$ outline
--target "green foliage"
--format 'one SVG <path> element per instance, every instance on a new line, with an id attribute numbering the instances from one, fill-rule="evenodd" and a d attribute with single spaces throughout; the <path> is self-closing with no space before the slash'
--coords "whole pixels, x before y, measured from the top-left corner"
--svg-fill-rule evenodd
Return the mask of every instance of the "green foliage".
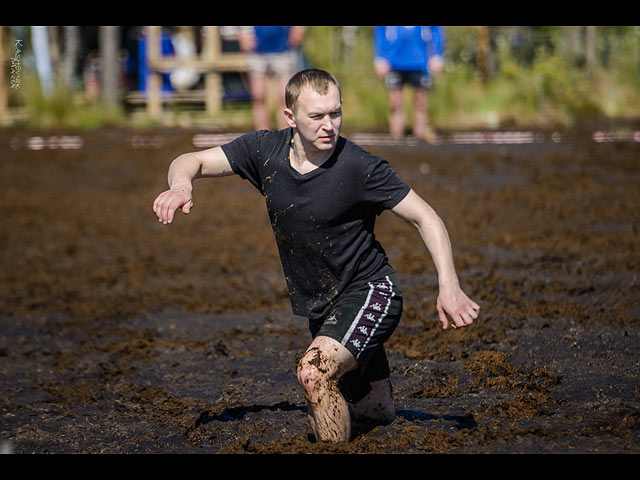
<path id="1" fill-rule="evenodd" d="M 446 27 L 445 71 L 437 78 L 429 97 L 429 112 L 433 125 L 442 128 L 498 127 L 502 125 L 570 125 L 586 119 L 637 116 L 640 111 L 640 27 L 596 27 L 595 48 L 596 63 L 588 69 L 585 50 L 586 27 L 493 27 L 490 74 L 484 82 L 477 73 L 478 32 L 476 27 Z M 345 107 L 344 130 L 383 130 L 387 128 L 388 100 L 383 81 L 374 73 L 373 56 L 373 26 L 310 26 L 304 45 L 304 53 L 309 66 L 325 69 L 335 74 L 341 84 Z M 30 125 L 41 127 L 71 126 L 85 128 L 92 128 L 111 123 L 136 122 L 132 117 L 127 117 L 121 109 L 109 109 L 97 102 L 88 101 L 82 93 L 58 84 L 53 95 L 45 99 L 33 73 L 27 75 L 19 93 L 20 105 L 24 107 Z M 216 124 L 237 125 L 237 112 L 224 111 L 219 118 L 210 120 Z M 408 93 L 406 115 L 410 122 L 412 112 L 410 97 Z M 250 123 L 250 116 L 245 111 L 241 118 Z M 176 117 L 182 118 L 185 112 L 177 112 Z"/>
<path id="2" fill-rule="evenodd" d="M 377 128 L 386 126 L 388 110 L 388 101 L 382 80 L 376 76 L 373 66 L 373 30 L 369 27 L 319 26 L 308 27 L 304 48 L 304 53 L 309 67 L 324 69 L 334 74 L 340 83 L 345 107 L 344 114 L 345 129 L 353 128 Z"/>
<path id="3" fill-rule="evenodd" d="M 474 73 L 474 69 L 468 64 L 451 65 L 438 81 L 437 87 L 432 94 L 431 108 L 434 121 L 444 124 L 450 123 L 477 124 L 495 127 L 499 124 L 569 124 L 581 119 L 591 118 L 602 113 L 595 96 L 591 90 L 591 83 L 587 74 L 579 70 L 569 68 L 558 54 L 551 54 L 541 48 L 535 55 L 531 66 L 521 66 L 509 55 L 502 52 L 500 56 L 500 70 L 486 82 L 482 82 Z"/>
<path id="4" fill-rule="evenodd" d="M 492 48 L 493 68 L 487 81 L 482 82 L 477 71 L 478 34 L 475 27 L 446 27 L 446 70 L 438 77 L 430 94 L 429 111 L 433 123 L 442 128 L 495 127 L 502 125 L 569 125 L 585 120 L 601 117 L 616 117 L 636 115 L 640 110 L 640 29 L 636 27 L 596 27 L 596 64 L 590 72 L 585 63 L 585 27 L 541 27 L 499 27 L 494 29 Z M 312 66 L 329 70 L 341 81 L 345 103 L 345 128 L 386 128 L 388 102 L 382 80 L 375 75 L 373 67 L 372 27 L 355 27 L 355 41 L 349 46 L 344 43 L 345 33 L 354 27 L 330 26 L 310 27 L 305 45 L 305 53 Z M 407 119 L 411 116 L 410 96 L 407 94 Z"/>
<path id="5" fill-rule="evenodd" d="M 25 82 L 21 96 L 23 100 L 28 125 L 35 128 L 71 127 L 85 129 L 89 129 L 111 124 L 116 125 L 124 122 L 124 114 L 120 108 L 109 108 L 96 102 L 89 102 L 83 98 L 82 92 L 75 92 L 60 82 L 56 82 L 52 93 L 48 97 L 44 95 L 35 75 L 30 75 Z"/>

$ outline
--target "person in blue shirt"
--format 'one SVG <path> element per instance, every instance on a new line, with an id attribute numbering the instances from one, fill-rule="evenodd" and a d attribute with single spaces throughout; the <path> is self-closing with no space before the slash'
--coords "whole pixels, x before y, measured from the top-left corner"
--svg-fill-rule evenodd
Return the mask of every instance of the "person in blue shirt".
<path id="1" fill-rule="evenodd" d="M 389 127 L 391 135 L 397 139 L 403 138 L 405 126 L 403 87 L 408 84 L 414 91 L 414 109 L 413 132 L 416 137 L 431 142 L 435 141 L 435 134 L 430 125 L 427 112 L 428 91 L 432 86 L 433 78 L 441 72 L 443 66 L 444 40 L 444 28 L 439 26 L 374 26 L 374 58 L 376 74 L 383 78 L 388 91 L 390 104 Z"/>
<path id="2" fill-rule="evenodd" d="M 241 28 L 238 34 L 239 45 L 242 50 L 248 53 L 247 63 L 252 101 L 252 109 L 254 125 L 257 130 L 271 128 L 270 114 L 268 102 L 268 80 L 271 77 L 275 79 L 277 85 L 279 112 L 285 109 L 284 94 L 286 83 L 297 70 L 298 60 L 298 50 L 304 40 L 305 28 L 301 26 L 250 26 Z M 286 128 L 286 121 L 283 115 L 277 115 L 276 119 L 278 128 Z"/>

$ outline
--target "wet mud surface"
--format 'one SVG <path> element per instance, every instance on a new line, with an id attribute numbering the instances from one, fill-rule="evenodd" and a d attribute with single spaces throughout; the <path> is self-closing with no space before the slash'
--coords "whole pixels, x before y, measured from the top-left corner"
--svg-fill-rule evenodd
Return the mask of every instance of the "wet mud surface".
<path id="1" fill-rule="evenodd" d="M 155 195 L 165 188 L 168 163 L 178 154 L 195 149 L 190 130 L 161 130 L 143 133 L 107 129 L 81 133 L 82 149 L 21 149 L 35 132 L 0 130 L 2 215 L 0 233 L 0 438 L 2 449 L 24 453 L 640 453 L 640 187 L 640 142 L 594 143 L 587 132 L 567 132 L 559 144 L 549 139 L 525 145 L 427 145 L 364 147 L 389 159 L 400 175 L 437 210 L 449 228 L 461 285 L 482 306 L 481 319 L 466 329 L 442 330 L 435 309 L 436 271 L 415 230 L 389 213 L 380 216 L 376 230 L 403 285 L 405 314 L 388 347 L 397 417 L 389 426 L 358 427 L 351 442 L 337 445 L 314 442 L 307 420 L 305 400 L 295 380 L 295 363 L 310 342 L 306 320 L 292 315 L 273 235 L 261 195 L 238 177 L 196 181 L 194 210 L 167 227 L 156 221 L 150 208 Z"/>

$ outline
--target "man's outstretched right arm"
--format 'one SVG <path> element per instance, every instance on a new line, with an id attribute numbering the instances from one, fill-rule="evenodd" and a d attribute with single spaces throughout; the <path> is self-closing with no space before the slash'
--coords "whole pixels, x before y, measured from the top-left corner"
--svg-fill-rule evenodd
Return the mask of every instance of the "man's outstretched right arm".
<path id="1" fill-rule="evenodd" d="M 181 208 L 184 214 L 188 214 L 193 206 L 192 189 L 193 182 L 196 178 L 225 176 L 233 174 L 231 166 L 221 147 L 215 147 L 203 151 L 188 153 L 178 156 L 170 165 L 168 175 L 169 190 L 162 192 L 153 203 L 153 210 L 159 221 L 166 225 L 172 223 L 176 211 Z"/>

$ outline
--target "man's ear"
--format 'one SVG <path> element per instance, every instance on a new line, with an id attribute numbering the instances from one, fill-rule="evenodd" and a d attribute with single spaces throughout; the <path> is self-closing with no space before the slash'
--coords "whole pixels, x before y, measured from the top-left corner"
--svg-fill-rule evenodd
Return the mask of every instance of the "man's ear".
<path id="1" fill-rule="evenodd" d="M 288 125 L 293 128 L 297 128 L 297 125 L 295 120 L 294 115 L 292 110 L 288 108 L 285 108 L 284 111 L 285 118 L 287 122 Z"/>

